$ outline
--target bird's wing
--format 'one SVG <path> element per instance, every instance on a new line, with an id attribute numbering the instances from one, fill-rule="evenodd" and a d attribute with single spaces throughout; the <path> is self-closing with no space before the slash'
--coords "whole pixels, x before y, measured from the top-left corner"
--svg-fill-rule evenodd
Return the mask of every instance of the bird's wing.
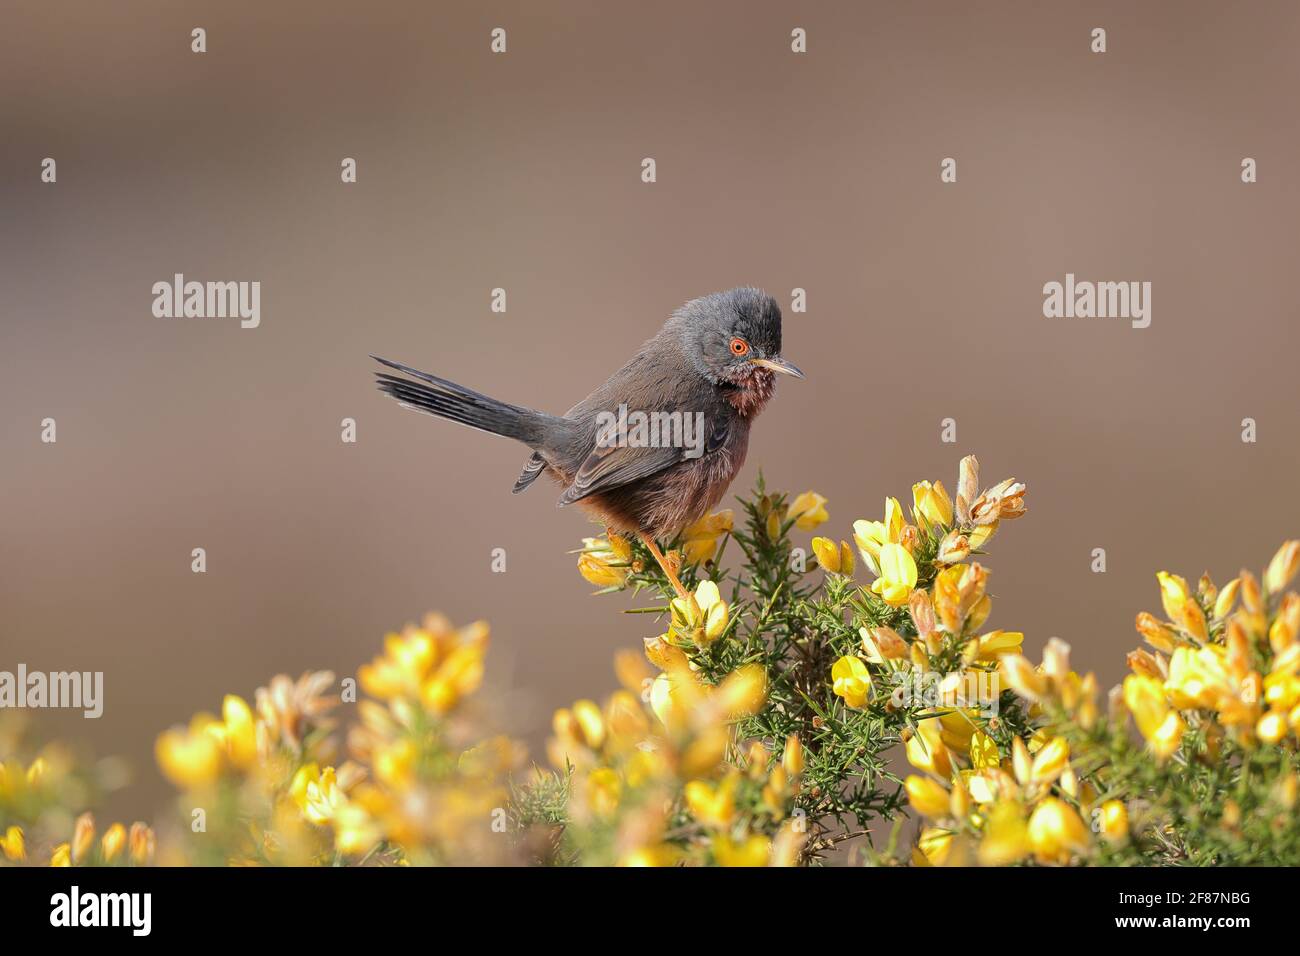
<path id="1" fill-rule="evenodd" d="M 642 447 L 611 445 L 597 445 L 578 469 L 571 484 L 562 494 L 558 502 L 561 507 L 576 502 L 594 493 L 622 486 L 656 473 L 686 459 L 687 447 Z M 708 454 L 722 445 L 727 435 L 728 423 L 719 417 L 709 422 L 703 453 Z"/>

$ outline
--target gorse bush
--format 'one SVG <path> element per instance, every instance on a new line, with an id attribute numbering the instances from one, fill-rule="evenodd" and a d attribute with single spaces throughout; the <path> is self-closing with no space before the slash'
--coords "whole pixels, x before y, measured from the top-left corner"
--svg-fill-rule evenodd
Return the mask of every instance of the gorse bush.
<path id="1" fill-rule="evenodd" d="M 61 747 L 31 753 L 11 734 L 0 770 L 0 857 L 61 865 L 218 864 L 285 865 L 806 865 L 824 862 L 939 865 L 1293 864 L 1299 862 L 1296 748 L 1300 717 L 1300 596 L 1286 590 L 1300 563 L 1300 542 L 1285 543 L 1260 577 L 1245 572 L 1221 588 L 1163 572 L 1158 577 L 1164 620 L 1143 612 L 1136 624 L 1148 647 L 1129 654 L 1130 675 L 1103 700 L 1094 675 L 1072 672 L 1068 646 L 1053 638 L 1036 667 L 1022 655 L 1022 633 L 992 628 L 985 556 L 996 534 L 1025 512 L 1025 486 L 1009 479 L 982 490 L 976 460 L 962 460 L 953 496 L 940 481 L 914 484 L 909 508 L 889 497 L 880 520 L 857 520 L 844 538 L 812 536 L 829 521 L 825 499 L 811 491 L 792 497 L 763 487 L 685 530 L 667 553 L 690 594 L 682 599 L 642 545 L 612 536 L 586 539 L 576 563 L 615 611 L 643 615 L 653 636 L 614 657 L 618 688 L 601 701 L 580 700 L 554 714 L 544 767 L 530 766 L 519 743 L 490 731 L 492 702 L 481 698 L 488 625 L 458 628 L 437 614 L 385 638 L 383 652 L 340 687 L 327 671 L 276 677 L 247 700 L 236 696 L 157 738 L 157 764 L 178 791 L 174 817 L 99 830 L 85 809 L 97 789 Z"/>

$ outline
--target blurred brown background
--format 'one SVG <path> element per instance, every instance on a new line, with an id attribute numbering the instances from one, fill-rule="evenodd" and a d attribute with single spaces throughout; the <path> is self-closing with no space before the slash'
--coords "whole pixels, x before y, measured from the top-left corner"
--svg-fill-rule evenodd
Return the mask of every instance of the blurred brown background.
<path id="1" fill-rule="evenodd" d="M 1296 254 L 1300 10 L 1292 3 L 625 3 L 75 2 L 6 1 L 0 53 L 0 668 L 105 670 L 107 707 L 100 721 L 40 713 L 40 727 L 131 758 L 138 775 L 110 810 L 144 816 L 168 793 L 151 761 L 155 733 L 279 673 L 326 667 L 348 675 L 378 650 L 382 633 L 437 607 L 459 621 L 491 619 L 490 684 L 511 698 L 508 727 L 539 745 L 553 708 L 612 687 L 611 653 L 655 632 L 620 596 L 592 599 L 567 552 L 589 530 L 580 513 L 555 509 L 552 485 L 511 497 L 523 447 L 409 413 L 373 391 L 369 351 L 391 356 L 516 402 L 561 412 L 617 366 L 685 299 L 742 283 L 764 286 L 788 306 L 791 288 L 808 289 L 808 313 L 786 316 L 786 352 L 810 377 L 785 384 L 757 428 L 739 490 L 762 468 L 773 486 L 827 494 L 836 534 L 925 476 L 953 486 L 960 455 L 978 453 L 989 482 L 1011 474 L 1029 483 L 1029 517 L 1004 528 L 992 548 L 993 626 L 1025 630 L 1031 655 L 1057 634 L 1108 684 L 1120 677 L 1136 611 L 1157 606 L 1156 569 L 1223 577 L 1264 563 L 1297 521 Z M 1083 279 L 1152 281 L 1153 324 L 1043 318 L 1041 286 L 1069 271 Z M 154 319 L 150 286 L 179 272 L 194 280 L 261 280 L 262 327 L 243 331 L 233 319 Z M 489 30 L 507 28 L 508 54 L 489 53 Z M 358 159 L 359 183 L 339 183 L 341 158 Z M 339 421 L 358 419 L 359 444 L 341 444 Z M 1258 159 L 1260 182 L 1240 183 L 1242 157 Z M 40 443 L 40 419 L 58 419 L 58 444 Z M 1092 27 L 1108 29 L 1108 53 L 1089 52 Z M 1239 441 L 1244 416 L 1258 419 L 1258 445 Z M 958 159 L 958 183 L 940 184 L 939 162 Z M 208 53 L 190 53 L 192 27 L 208 29 Z M 789 52 L 793 27 L 808 30 L 808 54 Z M 190 573 L 193 547 L 207 548 L 208 574 Z M 58 184 L 38 181 L 45 156 L 58 160 Z M 490 573 L 492 548 L 507 548 L 508 573 Z M 940 443 L 940 422 L 957 418 L 958 444 Z M 488 311 L 495 286 L 507 288 L 509 312 Z M 1093 547 L 1107 548 L 1108 573 L 1089 571 Z M 644 156 L 658 160 L 658 183 L 640 183 Z"/>

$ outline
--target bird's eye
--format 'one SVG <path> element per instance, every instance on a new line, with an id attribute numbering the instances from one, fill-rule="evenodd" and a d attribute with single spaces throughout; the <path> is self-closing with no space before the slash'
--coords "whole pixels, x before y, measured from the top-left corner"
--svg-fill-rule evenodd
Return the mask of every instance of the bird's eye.
<path id="1" fill-rule="evenodd" d="M 737 356 L 745 356 L 749 351 L 749 345 L 742 338 L 733 338 L 730 343 L 730 349 L 733 354 Z"/>

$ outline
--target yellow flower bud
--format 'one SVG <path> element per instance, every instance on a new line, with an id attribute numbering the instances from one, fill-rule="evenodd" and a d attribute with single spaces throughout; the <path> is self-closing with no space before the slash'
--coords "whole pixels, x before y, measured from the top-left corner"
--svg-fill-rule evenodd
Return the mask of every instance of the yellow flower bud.
<path id="1" fill-rule="evenodd" d="M 95 826 L 92 814 L 84 813 L 76 819 L 71 843 L 71 858 L 74 863 L 81 863 L 89 854 L 94 840 L 95 832 Z"/>
<path id="2" fill-rule="evenodd" d="M 1281 741 L 1287 732 L 1287 714 L 1280 711 L 1269 711 L 1259 718 L 1256 727 L 1256 733 L 1260 740 L 1267 744 L 1274 745 Z"/>
<path id="3" fill-rule="evenodd" d="M 790 734 L 786 740 L 782 757 L 782 766 L 791 777 L 797 777 L 801 775 L 805 767 L 804 748 L 797 734 Z"/>
<path id="4" fill-rule="evenodd" d="M 152 859 L 154 855 L 156 842 L 154 833 L 150 827 L 140 821 L 132 824 L 129 835 L 129 851 L 132 862 L 139 866 L 147 865 Z"/>
<path id="5" fill-rule="evenodd" d="M 605 738 L 605 730 L 603 718 L 599 706 L 592 701 L 586 699 L 575 702 L 572 708 L 572 713 L 580 742 L 589 748 L 594 750 L 599 749 Z"/>
<path id="6" fill-rule="evenodd" d="M 0 839 L 0 850 L 6 859 L 15 862 L 23 862 L 26 857 L 25 841 L 23 829 L 15 825 L 11 825 L 6 830 L 4 834 Z"/>
<path id="7" fill-rule="evenodd" d="M 1111 843 L 1127 840 L 1129 833 L 1129 819 L 1126 805 L 1121 800 L 1113 799 L 1104 802 L 1097 812 L 1099 829 L 1102 836 Z"/>
<path id="8" fill-rule="evenodd" d="M 663 671 L 682 669 L 688 667 L 688 659 L 683 650 L 668 641 L 669 635 L 665 634 L 659 637 L 644 639 L 645 655 L 649 662 Z"/>
<path id="9" fill-rule="evenodd" d="M 823 537 L 813 537 L 811 545 L 818 562 L 824 570 L 830 573 L 839 573 L 841 564 L 839 545 L 831 539 Z"/>
<path id="10" fill-rule="evenodd" d="M 101 851 L 104 862 L 111 863 L 121 854 L 126 845 L 127 835 L 125 827 L 120 823 L 113 823 L 103 835 L 101 842 Z"/>
<path id="11" fill-rule="evenodd" d="M 884 626 L 873 628 L 860 628 L 862 647 L 869 660 L 878 657 L 880 661 L 889 660 L 900 660 L 906 658 L 909 652 L 908 643 L 892 628 Z"/>
<path id="12" fill-rule="evenodd" d="M 1031 782 L 1041 784 L 1053 782 L 1069 768 L 1069 745 L 1063 737 L 1055 737 L 1042 747 L 1034 757 L 1029 776 Z"/>
<path id="13" fill-rule="evenodd" d="M 1300 568 L 1300 540 L 1292 540 L 1284 543 L 1272 558 L 1264 576 L 1264 587 L 1267 593 L 1274 595 L 1281 593 Z"/>
<path id="14" fill-rule="evenodd" d="M 942 527 L 950 525 L 953 519 L 953 505 L 941 481 L 937 481 L 933 485 L 927 480 L 912 485 L 913 501 L 913 517 L 919 522 L 924 520 L 928 525 Z"/>

